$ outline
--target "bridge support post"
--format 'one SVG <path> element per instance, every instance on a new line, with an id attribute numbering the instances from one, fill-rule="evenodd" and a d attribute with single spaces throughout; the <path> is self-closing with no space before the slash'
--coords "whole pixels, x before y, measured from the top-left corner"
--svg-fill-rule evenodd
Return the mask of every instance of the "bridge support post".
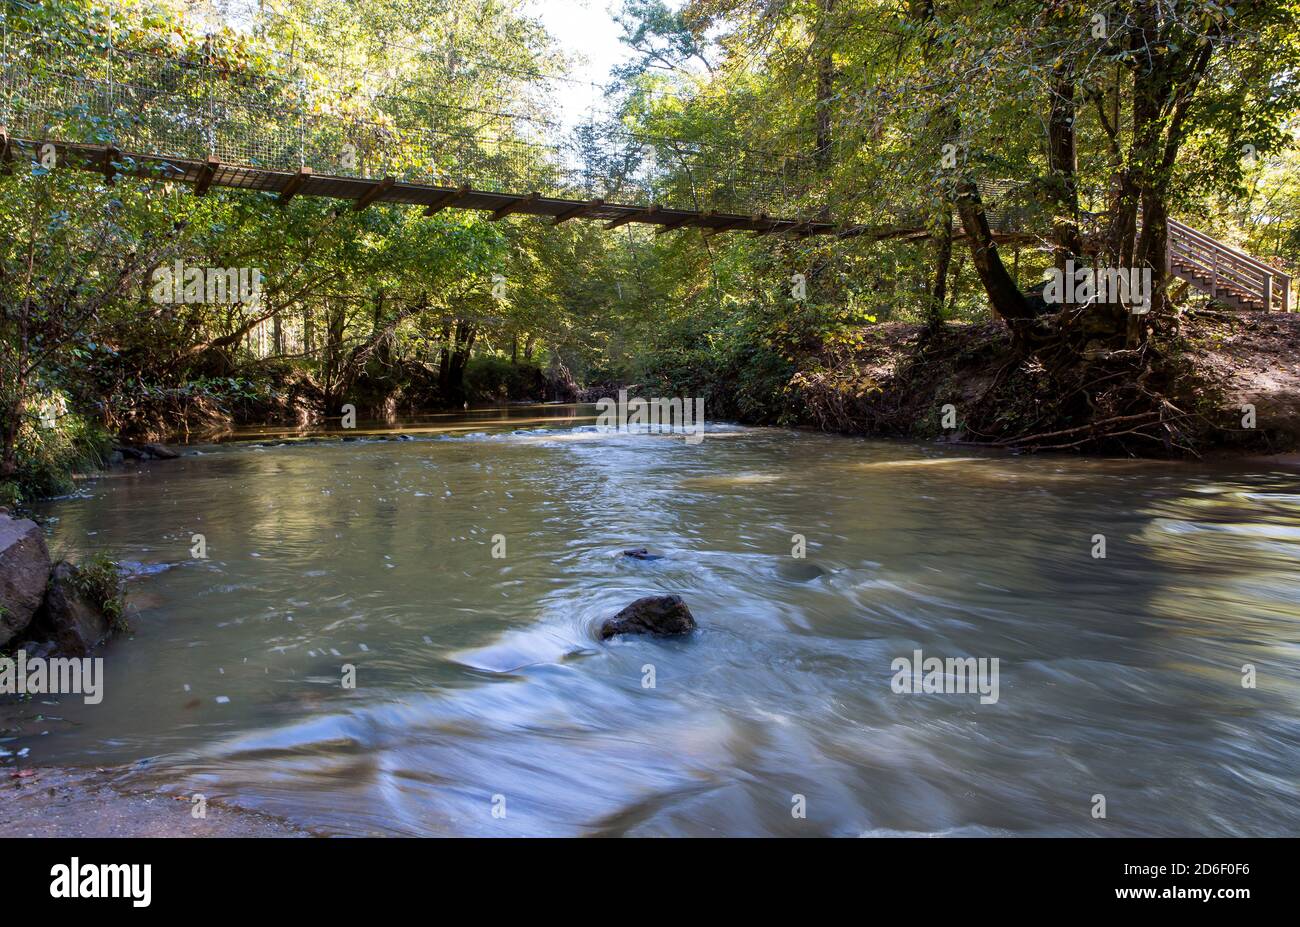
<path id="1" fill-rule="evenodd" d="M 194 192 L 196 196 L 205 196 L 208 192 L 216 173 L 220 166 L 220 161 L 214 157 L 209 156 L 201 166 L 195 182 Z"/>
<path id="2" fill-rule="evenodd" d="M 210 33 L 205 36 L 204 53 L 204 59 L 206 68 L 204 93 L 205 99 L 205 124 L 203 128 L 205 139 L 205 147 L 209 156 L 214 156 L 216 152 L 216 125 L 212 75 L 214 71 L 215 53 L 213 45 L 213 37 Z"/>
<path id="3" fill-rule="evenodd" d="M 306 86 L 304 80 L 299 80 L 298 85 L 298 164 L 300 172 L 306 170 L 305 151 L 306 134 L 305 129 Z"/>
<path id="4" fill-rule="evenodd" d="M 278 200 L 278 205 L 283 206 L 287 205 L 291 200 L 302 188 L 312 175 L 311 169 L 304 166 L 299 168 L 297 174 L 290 178 L 280 193 Z"/>
<path id="5" fill-rule="evenodd" d="M 604 207 L 604 198 L 594 198 L 585 204 L 573 207 L 551 218 L 551 224 L 557 226 L 572 219 L 588 215 Z"/>
<path id="6" fill-rule="evenodd" d="M 111 126 L 111 118 L 115 110 L 113 99 L 114 88 L 113 81 L 114 48 L 113 37 L 113 7 L 111 3 L 106 6 L 105 12 L 107 39 L 106 62 L 106 82 L 107 92 L 106 107 L 107 111 L 105 115 L 109 117 Z"/>

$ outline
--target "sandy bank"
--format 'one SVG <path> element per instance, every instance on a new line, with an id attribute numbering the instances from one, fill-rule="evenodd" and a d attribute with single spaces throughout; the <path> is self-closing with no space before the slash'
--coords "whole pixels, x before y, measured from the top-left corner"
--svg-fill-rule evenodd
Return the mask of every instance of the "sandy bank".
<path id="1" fill-rule="evenodd" d="M 0 786 L 0 837 L 296 837 L 309 835 L 277 819 L 208 802 L 205 818 L 193 818 L 191 802 L 173 795 L 124 792 L 110 784 L 119 770 L 41 767 L 19 770 L 5 768 Z"/>

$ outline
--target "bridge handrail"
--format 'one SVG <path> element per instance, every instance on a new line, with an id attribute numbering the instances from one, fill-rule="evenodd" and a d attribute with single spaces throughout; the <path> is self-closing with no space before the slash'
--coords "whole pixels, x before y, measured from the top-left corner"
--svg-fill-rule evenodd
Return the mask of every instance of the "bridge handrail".
<path id="1" fill-rule="evenodd" d="M 1172 233 L 1175 229 L 1183 236 L 1195 239 L 1242 264 L 1249 266 L 1263 273 L 1280 278 L 1291 279 L 1290 275 L 1272 266 L 1260 261 L 1242 250 L 1227 244 L 1178 220 L 1170 218 L 1166 222 Z"/>
<path id="2" fill-rule="evenodd" d="M 1217 267 L 1221 272 L 1229 271 L 1241 277 L 1243 281 L 1262 286 L 1270 276 L 1278 276 L 1256 266 L 1235 259 L 1221 250 L 1194 239 L 1170 238 L 1169 247 L 1177 253 L 1188 256 L 1195 256 L 1209 260 L 1211 268 Z"/>
<path id="3" fill-rule="evenodd" d="M 1190 264 L 1205 272 L 1211 278 L 1211 285 L 1216 285 L 1216 281 L 1221 280 L 1253 295 L 1261 295 L 1267 283 L 1266 279 L 1247 276 L 1229 265 L 1223 264 L 1215 264 L 1212 257 L 1208 258 L 1202 254 L 1200 255 L 1186 251 L 1177 252 L 1180 261 Z"/>
<path id="4" fill-rule="evenodd" d="M 1192 265 L 1209 275 L 1210 295 L 1217 296 L 1220 281 L 1233 286 L 1262 305 L 1266 311 L 1273 311 L 1275 303 L 1280 303 L 1281 311 L 1286 312 L 1290 310 L 1291 276 L 1258 260 L 1246 253 L 1170 217 L 1167 221 L 1168 234 L 1167 243 L 1171 264 L 1177 257 L 1179 262 Z"/>

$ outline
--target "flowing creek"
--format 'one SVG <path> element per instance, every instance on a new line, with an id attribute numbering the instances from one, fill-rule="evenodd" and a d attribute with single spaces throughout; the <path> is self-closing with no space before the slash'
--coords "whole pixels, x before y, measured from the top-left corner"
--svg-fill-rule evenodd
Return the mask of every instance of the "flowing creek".
<path id="1" fill-rule="evenodd" d="M 967 450 L 712 424 L 698 445 L 670 435 L 595 433 L 593 408 L 548 406 L 430 418 L 396 428 L 415 440 L 359 429 L 356 440 L 282 444 L 272 430 L 180 458 L 117 470 L 46 506 L 52 553 L 77 558 L 101 551 L 131 564 L 132 637 L 107 646 L 103 704 L 66 697 L 0 705 L 0 751 L 35 766 L 118 767 L 122 787 L 192 795 L 274 815 L 317 833 L 522 835 L 1285 834 L 1300 830 L 1300 475 L 1260 463 L 1196 464 L 981 455 Z M 999 700 L 985 705 L 976 694 L 896 694 L 890 663 L 919 649 L 927 656 L 999 659 Z M 689 638 L 597 640 L 595 627 L 633 599 L 656 592 L 681 594 L 701 626 Z M 619 551 L 644 545 L 663 559 L 632 561 Z M 208 560 L 190 557 L 194 534 L 205 535 Z M 1095 794 L 1106 796 L 1107 819 L 1093 819 Z M 1242 687 L 1243 664 L 1256 667 L 1256 688 Z M 355 666 L 356 688 L 341 686 L 344 664 Z M 1093 557 L 1096 534 L 1106 536 L 1106 558 Z M 803 795 L 806 820 L 791 815 Z"/>

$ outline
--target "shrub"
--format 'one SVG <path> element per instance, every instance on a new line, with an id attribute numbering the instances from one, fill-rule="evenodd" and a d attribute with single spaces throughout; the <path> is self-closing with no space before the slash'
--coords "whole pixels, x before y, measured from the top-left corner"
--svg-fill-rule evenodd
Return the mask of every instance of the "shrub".
<path id="1" fill-rule="evenodd" d="M 38 426 L 24 428 L 20 434 L 17 446 L 18 469 L 12 481 L 0 489 L 0 499 L 8 495 L 14 503 L 33 501 L 37 499 L 69 492 L 73 486 L 73 474 L 103 468 L 112 450 L 112 437 L 100 426 L 75 413 L 70 413 L 61 417 L 53 428 Z"/>
<path id="2" fill-rule="evenodd" d="M 122 633 L 128 631 L 125 610 L 125 595 L 117 563 L 106 556 L 101 555 L 77 568 L 74 583 L 78 592 L 102 612 L 115 632 Z"/>
<path id="3" fill-rule="evenodd" d="M 703 397 L 708 419 L 729 418 L 752 424 L 789 424 L 797 417 L 787 388 L 796 366 L 781 353 L 759 324 L 745 314 L 711 322 L 692 316 L 680 319 L 661 329 L 656 340 L 638 359 L 635 377 L 644 396 Z"/>

